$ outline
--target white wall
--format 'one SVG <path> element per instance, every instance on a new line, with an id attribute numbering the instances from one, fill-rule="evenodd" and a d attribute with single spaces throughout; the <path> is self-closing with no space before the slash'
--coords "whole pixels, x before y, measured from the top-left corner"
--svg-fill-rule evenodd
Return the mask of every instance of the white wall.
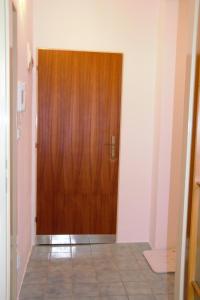
<path id="1" fill-rule="evenodd" d="M 155 85 L 156 59 L 156 44 L 159 1 L 155 0 L 148 1 L 116 0 L 58 0 L 34 0 L 34 48 L 56 48 L 78 50 L 124 52 L 123 84 L 122 105 L 121 136 L 120 170 L 119 181 L 118 229 L 118 241 L 149 241 L 150 206 L 152 165 L 153 128 Z"/>

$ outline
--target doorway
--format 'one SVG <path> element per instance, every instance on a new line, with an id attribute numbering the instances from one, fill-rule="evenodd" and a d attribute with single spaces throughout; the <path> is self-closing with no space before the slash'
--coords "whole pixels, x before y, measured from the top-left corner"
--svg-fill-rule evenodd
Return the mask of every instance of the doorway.
<path id="1" fill-rule="evenodd" d="M 47 50 L 38 50 L 38 124 L 37 157 L 37 235 L 116 235 L 118 180 L 120 126 L 121 87 L 122 75 L 122 54 L 116 53 L 106 53 L 75 51 Z"/>

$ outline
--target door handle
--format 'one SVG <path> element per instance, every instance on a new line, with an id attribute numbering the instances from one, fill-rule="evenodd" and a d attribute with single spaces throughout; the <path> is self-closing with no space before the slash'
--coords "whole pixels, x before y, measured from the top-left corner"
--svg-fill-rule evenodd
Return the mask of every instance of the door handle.
<path id="1" fill-rule="evenodd" d="M 109 146 L 110 146 L 110 159 L 113 160 L 116 158 L 116 138 L 113 134 L 111 137 L 111 142 L 104 145 Z"/>
<path id="2" fill-rule="evenodd" d="M 195 281 L 193 281 L 192 284 L 192 286 L 194 290 L 196 295 L 200 297 L 200 289 L 199 284 Z"/>
<path id="3" fill-rule="evenodd" d="M 197 186 L 199 186 L 200 188 L 200 180 L 197 180 L 196 182 Z"/>
<path id="4" fill-rule="evenodd" d="M 112 160 L 115 159 L 116 153 L 116 138 L 113 134 L 113 136 L 111 136 L 111 158 Z"/>

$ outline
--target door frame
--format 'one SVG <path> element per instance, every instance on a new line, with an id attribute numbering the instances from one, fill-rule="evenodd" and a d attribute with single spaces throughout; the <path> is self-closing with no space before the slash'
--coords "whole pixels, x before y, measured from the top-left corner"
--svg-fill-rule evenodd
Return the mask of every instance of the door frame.
<path id="1" fill-rule="evenodd" d="M 188 215 L 188 223 L 189 231 L 188 229 L 189 237 L 189 244 L 188 248 L 189 248 L 188 260 L 186 284 L 187 290 L 187 296 L 189 300 L 194 300 L 196 293 L 199 294 L 199 284 L 196 280 L 196 269 L 197 259 L 198 239 L 199 229 L 198 231 L 199 215 L 200 188 L 199 179 L 199 175 L 198 164 L 200 143 L 199 132 L 200 108 L 200 84 L 199 77 L 200 73 L 199 62 L 199 54 L 198 59 L 196 76 L 195 97 L 195 117 L 193 127 L 193 138 L 192 157 L 191 180 L 191 186 L 190 205 L 190 209 Z"/>
<path id="2" fill-rule="evenodd" d="M 9 13 L 10 35 L 10 48 L 12 48 L 12 53 L 10 52 L 11 57 L 10 60 L 10 66 L 13 70 L 10 70 L 10 129 L 10 219 L 11 225 L 10 236 L 11 243 L 10 248 L 10 256 L 11 260 L 10 265 L 10 286 L 11 284 L 10 296 L 11 300 L 15 300 L 17 297 L 17 27 L 18 29 L 17 22 L 17 10 L 13 1 L 10 1 Z"/>
<path id="3" fill-rule="evenodd" d="M 0 34 L 2 38 L 0 40 L 0 103 L 1 101 L 0 110 L 0 145 L 2 145 L 0 148 L 0 171 L 1 175 L 0 184 L 0 238 L 1 242 L 0 253 L 0 263 L 1 267 L 0 286 L 0 299 L 10 300 L 10 158 L 10 109 L 9 98 L 10 94 L 9 89 L 9 43 L 9 1 L 4 0 L 0 0 Z"/>
<path id="4" fill-rule="evenodd" d="M 189 105 L 187 123 L 186 142 L 185 151 L 186 149 L 185 166 L 184 164 L 185 178 L 183 184 L 184 193 L 183 200 L 181 204 L 180 213 L 180 221 L 179 238 L 177 248 L 177 267 L 176 274 L 175 295 L 175 299 L 179 300 L 183 300 L 185 295 L 185 279 L 186 263 L 187 251 L 186 253 L 187 245 L 187 234 L 188 212 L 189 199 L 190 177 L 191 158 L 192 146 L 192 131 L 194 119 L 194 105 L 195 99 L 194 95 L 195 89 L 196 67 L 197 57 L 197 46 L 199 29 L 200 15 L 200 0 L 195 0 L 194 22 L 193 29 L 193 35 L 192 39 L 193 43 L 192 47 L 191 68 L 190 76 L 189 80 L 190 82 Z"/>

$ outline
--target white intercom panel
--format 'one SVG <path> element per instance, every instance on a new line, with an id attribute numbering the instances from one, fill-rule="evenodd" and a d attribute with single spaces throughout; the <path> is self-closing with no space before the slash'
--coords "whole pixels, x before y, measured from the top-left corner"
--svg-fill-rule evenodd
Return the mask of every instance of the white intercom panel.
<path id="1" fill-rule="evenodd" d="M 25 83 L 23 82 L 18 82 L 18 92 L 17 99 L 18 97 L 17 102 L 17 111 L 20 112 L 24 112 L 25 110 Z"/>

